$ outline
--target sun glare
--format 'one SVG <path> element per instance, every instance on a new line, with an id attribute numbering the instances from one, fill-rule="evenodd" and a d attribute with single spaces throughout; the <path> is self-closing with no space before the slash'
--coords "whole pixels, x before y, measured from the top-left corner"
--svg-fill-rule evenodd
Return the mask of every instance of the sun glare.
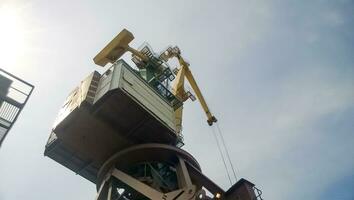
<path id="1" fill-rule="evenodd" d="M 26 49 L 25 27 L 23 21 L 23 19 L 19 10 L 13 7 L 6 6 L 2 6 L 0 9 L 0 65 L 13 65 L 17 60 L 21 56 L 25 53 Z"/>

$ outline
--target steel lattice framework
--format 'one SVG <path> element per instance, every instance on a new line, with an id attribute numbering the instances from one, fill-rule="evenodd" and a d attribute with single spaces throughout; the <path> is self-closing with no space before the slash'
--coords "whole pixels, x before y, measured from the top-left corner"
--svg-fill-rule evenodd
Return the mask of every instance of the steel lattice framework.
<path id="1" fill-rule="evenodd" d="M 33 91 L 34 87 L 33 85 L 0 68 L 0 147 L 3 142 L 6 136 L 16 121 L 20 113 L 24 107 Z"/>

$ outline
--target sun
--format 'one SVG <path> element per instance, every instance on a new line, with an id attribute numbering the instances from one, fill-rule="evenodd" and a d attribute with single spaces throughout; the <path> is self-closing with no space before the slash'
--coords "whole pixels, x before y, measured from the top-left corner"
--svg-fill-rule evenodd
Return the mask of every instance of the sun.
<path id="1" fill-rule="evenodd" d="M 22 18 L 20 10 L 14 7 L 4 5 L 0 7 L 0 67 L 4 65 L 14 65 L 20 57 L 24 55 L 26 51 L 27 46 L 26 41 L 26 30 L 23 17 Z"/>

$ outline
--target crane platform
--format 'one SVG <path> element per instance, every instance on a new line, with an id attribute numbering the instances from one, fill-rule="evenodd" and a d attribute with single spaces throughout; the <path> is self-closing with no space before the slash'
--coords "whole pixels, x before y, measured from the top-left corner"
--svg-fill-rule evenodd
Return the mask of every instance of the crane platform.
<path id="1" fill-rule="evenodd" d="M 96 71 L 91 74 L 76 88 L 71 92 L 60 111 L 56 120 L 50 136 L 46 145 L 44 154 L 78 174 L 95 183 L 97 175 L 97 171 L 106 160 L 115 153 L 123 149 L 137 144 L 152 143 L 158 143 L 176 146 L 182 145 L 181 136 L 177 131 L 175 124 L 174 111 L 182 106 L 182 102 L 175 98 L 172 94 L 167 94 L 168 90 L 158 90 L 150 85 L 132 68 L 127 63 L 122 60 L 118 60 L 102 75 Z"/>

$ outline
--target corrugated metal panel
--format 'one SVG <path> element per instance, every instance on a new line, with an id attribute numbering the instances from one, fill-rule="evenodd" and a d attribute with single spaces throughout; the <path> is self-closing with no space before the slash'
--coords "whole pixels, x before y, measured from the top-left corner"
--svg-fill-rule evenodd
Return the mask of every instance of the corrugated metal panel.
<path id="1" fill-rule="evenodd" d="M 175 119 L 174 111 L 176 108 L 168 102 L 162 97 L 145 81 L 138 76 L 123 60 L 119 60 L 105 73 L 102 76 L 96 93 L 95 102 L 96 102 L 105 94 L 110 90 L 122 89 L 134 98 L 137 102 L 143 106 L 153 115 L 159 119 L 163 123 L 171 129 L 176 132 Z"/>
<path id="2" fill-rule="evenodd" d="M 130 71 L 123 67 L 122 70 L 123 74 L 121 78 L 121 87 L 132 96 L 141 104 L 164 123 L 168 126 L 173 130 L 176 131 L 175 123 L 174 122 L 175 118 L 174 113 L 174 108 L 168 104 L 149 87 L 144 82 L 137 78 L 135 74 L 131 73 Z"/>
<path id="3" fill-rule="evenodd" d="M 1 126 L 0 127 L 0 141 L 2 141 L 8 129 Z M 0 123 L 1 125 L 1 121 Z"/>
<path id="4" fill-rule="evenodd" d="M 59 123 L 63 121 L 73 110 L 85 103 L 92 105 L 94 101 L 94 99 L 98 85 L 99 80 L 101 76 L 98 72 L 97 73 L 96 71 L 92 73 L 81 82 L 79 86 L 74 89 L 68 96 L 59 112 L 56 119 L 54 123 L 54 128 Z"/>

